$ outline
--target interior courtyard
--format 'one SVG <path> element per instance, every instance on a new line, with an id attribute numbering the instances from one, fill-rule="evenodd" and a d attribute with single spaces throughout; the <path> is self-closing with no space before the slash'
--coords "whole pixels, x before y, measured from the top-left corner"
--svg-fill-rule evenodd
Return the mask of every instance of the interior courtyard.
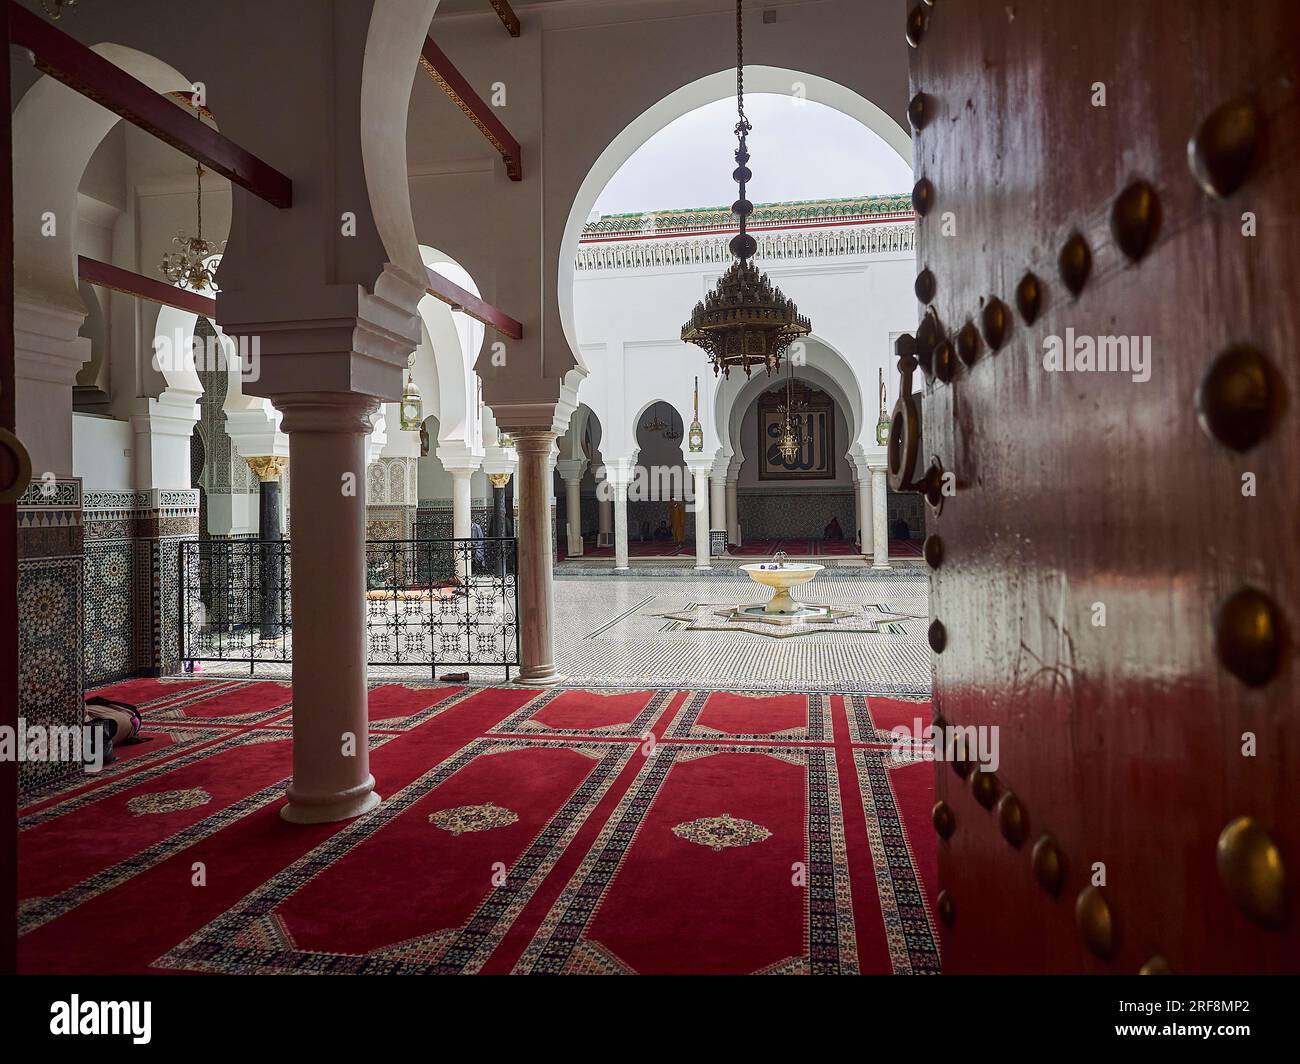
<path id="1" fill-rule="evenodd" d="M 28 975 L 557 974 L 1274 974 L 1300 971 L 1294 894 L 1300 831 L 1286 790 L 1300 759 L 1295 674 L 1297 459 L 1292 159 L 1300 23 L 1289 5 L 1045 0 L 233 0 L 197 8 L 164 0 L 6 0 L 5 350 L 0 361 L 1 674 L 9 970 Z"/>

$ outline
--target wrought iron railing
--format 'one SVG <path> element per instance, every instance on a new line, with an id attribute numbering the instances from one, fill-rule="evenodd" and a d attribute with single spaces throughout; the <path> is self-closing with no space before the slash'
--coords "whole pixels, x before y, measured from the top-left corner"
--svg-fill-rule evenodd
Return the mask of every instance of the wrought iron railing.
<path id="1" fill-rule="evenodd" d="M 433 676 L 443 666 L 500 666 L 508 679 L 518 659 L 517 539 L 464 539 L 375 540 L 366 543 L 366 630 L 369 661 L 372 666 L 427 668 Z M 292 662 L 291 553 L 290 541 L 202 540 L 181 543 L 180 606 L 181 658 L 187 669 L 194 662 L 247 663 L 251 675 L 259 664 Z"/>

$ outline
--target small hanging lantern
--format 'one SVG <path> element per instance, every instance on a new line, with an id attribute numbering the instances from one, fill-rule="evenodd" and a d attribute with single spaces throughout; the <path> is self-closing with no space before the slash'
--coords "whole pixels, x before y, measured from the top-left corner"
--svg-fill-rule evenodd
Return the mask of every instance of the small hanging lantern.
<path id="1" fill-rule="evenodd" d="M 876 431 L 877 443 L 882 446 L 888 445 L 891 421 L 886 411 L 886 389 L 883 376 L 883 368 L 879 372 L 879 416 Z"/>
<path id="2" fill-rule="evenodd" d="M 420 431 L 423 424 L 423 409 L 422 398 L 418 388 L 413 381 L 413 367 L 415 359 L 415 352 L 408 359 L 408 378 L 403 390 L 400 408 L 400 419 L 401 429 L 405 431 Z"/>
<path id="3" fill-rule="evenodd" d="M 698 376 L 696 376 L 694 386 L 694 419 L 689 430 L 688 445 L 689 452 L 700 453 L 704 450 L 704 440 L 702 428 L 698 414 L 699 410 L 698 395 Z"/>

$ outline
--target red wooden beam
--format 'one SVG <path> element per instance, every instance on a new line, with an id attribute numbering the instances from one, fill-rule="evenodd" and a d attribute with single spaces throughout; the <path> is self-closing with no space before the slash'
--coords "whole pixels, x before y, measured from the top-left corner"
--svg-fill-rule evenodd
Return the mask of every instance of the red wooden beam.
<path id="1" fill-rule="evenodd" d="M 90 284 L 120 292 L 153 302 L 191 312 L 216 321 L 216 300 L 98 260 L 78 255 L 78 273 L 79 279 Z"/>
<path id="2" fill-rule="evenodd" d="M 510 179 L 516 181 L 522 180 L 522 155 L 520 145 L 499 120 L 493 110 L 477 93 L 431 38 L 427 36 L 420 58 L 421 65 L 483 134 L 501 156 Z"/>
<path id="3" fill-rule="evenodd" d="M 519 19 L 513 11 L 508 0 L 490 0 L 491 4 L 512 37 L 518 38 L 521 34 L 521 29 Z"/>
<path id="4" fill-rule="evenodd" d="M 37 68 L 278 208 L 292 206 L 292 184 L 289 178 L 88 48 L 13 1 L 8 2 L 9 27 L 13 43 L 32 52 Z"/>
<path id="5" fill-rule="evenodd" d="M 523 338 L 523 327 L 521 323 L 430 268 L 426 266 L 427 292 L 456 309 L 461 310 L 490 328 L 506 336 L 517 340 Z"/>

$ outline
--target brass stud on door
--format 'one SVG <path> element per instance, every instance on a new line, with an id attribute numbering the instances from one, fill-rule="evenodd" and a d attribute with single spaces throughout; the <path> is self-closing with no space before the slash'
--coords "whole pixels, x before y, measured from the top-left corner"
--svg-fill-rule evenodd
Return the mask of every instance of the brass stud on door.
<path id="1" fill-rule="evenodd" d="M 932 356 L 932 365 L 933 373 L 942 383 L 948 383 L 952 381 L 956 373 L 956 359 L 951 342 L 944 337 L 934 348 Z"/>
<path id="2" fill-rule="evenodd" d="M 1109 904 L 1099 888 L 1090 885 L 1080 893 L 1076 901 L 1075 912 L 1076 923 L 1088 949 L 1100 959 L 1109 960 L 1115 952 L 1115 927 Z"/>
<path id="3" fill-rule="evenodd" d="M 935 654 L 942 654 L 946 646 L 946 629 L 942 622 L 936 619 L 929 626 L 927 633 L 928 642 Z"/>
<path id="4" fill-rule="evenodd" d="M 938 569 L 942 565 L 944 557 L 944 548 L 942 539 L 937 534 L 930 534 L 925 540 L 923 546 L 923 557 L 930 569 Z"/>
<path id="5" fill-rule="evenodd" d="M 935 348 L 943 338 L 943 330 L 936 313 L 930 307 L 918 327 L 915 339 L 915 352 L 919 365 L 928 378 L 934 375 L 933 355 Z"/>
<path id="6" fill-rule="evenodd" d="M 1276 415 L 1277 399 L 1276 374 L 1261 352 L 1247 345 L 1241 344 L 1230 347 L 1216 358 L 1207 371 L 1196 393 L 1195 402 L 1199 423 L 1212 438 L 1237 451 L 1244 452 L 1256 445 L 1270 430 Z"/>
<path id="7" fill-rule="evenodd" d="M 1194 178 L 1207 194 L 1223 197 L 1229 196 L 1245 182 L 1255 155 L 1259 138 L 1260 116 L 1254 101 L 1246 97 L 1238 97 L 1223 104 L 1206 117 L 1188 143 L 1188 163 Z"/>
<path id="8" fill-rule="evenodd" d="M 908 103 L 908 116 L 912 126 L 918 133 L 929 123 L 934 111 L 934 98 L 923 92 L 917 92 Z"/>
<path id="9" fill-rule="evenodd" d="M 968 321 L 958 332 L 956 338 L 957 354 L 966 365 L 972 365 L 978 357 L 980 345 L 979 331 L 972 321 Z"/>
<path id="10" fill-rule="evenodd" d="M 1280 609 L 1269 596 L 1253 588 L 1244 587 L 1231 595 L 1217 606 L 1214 618 L 1214 634 L 1216 654 L 1225 668 L 1249 687 L 1260 687 L 1270 682 L 1279 671 L 1285 637 L 1283 620 Z"/>
<path id="11" fill-rule="evenodd" d="M 908 44 L 914 48 L 918 48 L 928 26 L 928 15 L 925 9 L 921 4 L 917 4 L 910 11 L 907 17 L 906 30 L 906 37 Z"/>
<path id="12" fill-rule="evenodd" d="M 1058 265 L 1061 278 L 1068 290 L 1076 297 L 1080 294 L 1086 284 L 1091 268 L 1092 260 L 1090 248 L 1082 235 L 1076 232 L 1066 240 L 1059 254 Z"/>
<path id="13" fill-rule="evenodd" d="M 1220 877 L 1232 900 L 1246 916 L 1267 928 L 1276 929 L 1284 925 L 1286 917 L 1286 891 L 1285 872 L 1280 851 L 1272 839 L 1256 819 L 1242 815 L 1230 822 L 1219 835 L 1216 852 L 1217 865 Z"/>
<path id="14" fill-rule="evenodd" d="M 1160 228 L 1161 214 L 1159 199 L 1154 188 L 1146 180 L 1137 180 L 1125 188 L 1113 203 L 1110 219 L 1111 231 L 1116 242 L 1126 257 L 1135 262 L 1146 256 Z"/>
<path id="15" fill-rule="evenodd" d="M 996 352 L 1005 342 L 1010 329 L 1010 316 L 1007 306 L 999 299 L 993 296 L 984 307 L 982 313 L 982 328 L 984 338 L 992 351 Z"/>
<path id="16" fill-rule="evenodd" d="M 951 896 L 947 890 L 941 890 L 936 900 L 936 907 L 939 918 L 945 926 L 951 928 L 955 918 L 955 911 Z"/>
<path id="17" fill-rule="evenodd" d="M 922 304 L 927 305 L 933 301 L 936 290 L 936 279 L 932 271 L 928 267 L 922 269 L 915 280 L 914 289 L 917 298 Z"/>
<path id="18" fill-rule="evenodd" d="M 1042 291 L 1038 277 L 1030 270 L 1023 276 L 1016 289 L 1016 300 L 1019 311 L 1026 324 L 1032 324 L 1037 318 L 1041 310 Z"/>
<path id="19" fill-rule="evenodd" d="M 1023 844 L 1027 828 L 1027 818 L 1019 800 L 1013 792 L 1007 791 L 998 801 L 996 811 L 998 817 L 999 829 L 1005 840 L 1017 849 Z"/>
<path id="20" fill-rule="evenodd" d="M 932 812 L 932 824 L 937 834 L 945 840 L 950 839 L 955 830 L 955 817 L 951 808 L 943 801 L 937 801 L 933 807 Z"/>
<path id="21" fill-rule="evenodd" d="M 972 793 L 981 806 L 991 810 L 997 800 L 998 786 L 996 778 L 993 773 L 977 765 L 971 776 L 970 782 Z"/>
<path id="22" fill-rule="evenodd" d="M 928 504 L 940 514 L 945 500 L 945 474 L 941 461 L 935 456 L 932 460 L 923 480 L 923 492 Z"/>
<path id="23" fill-rule="evenodd" d="M 1037 880 L 1042 888 L 1054 896 L 1058 895 L 1063 884 L 1064 876 L 1063 860 L 1055 840 L 1049 835 L 1043 835 L 1038 839 L 1033 848 L 1031 858 L 1033 870 Z"/>
<path id="24" fill-rule="evenodd" d="M 914 210 L 918 216 L 923 217 L 927 215 L 933 204 L 934 198 L 934 187 L 928 179 L 924 177 L 917 181 L 912 192 L 912 202 Z"/>

